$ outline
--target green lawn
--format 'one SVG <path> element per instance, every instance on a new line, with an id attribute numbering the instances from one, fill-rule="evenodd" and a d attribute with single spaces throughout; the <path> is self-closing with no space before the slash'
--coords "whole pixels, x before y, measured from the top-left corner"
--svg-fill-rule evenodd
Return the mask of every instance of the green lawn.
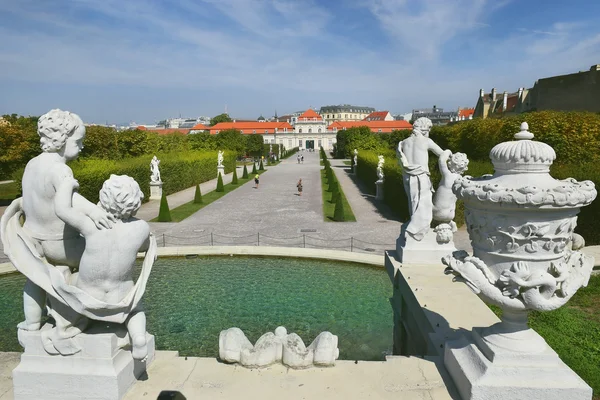
<path id="1" fill-rule="evenodd" d="M 347 160 L 346 160 L 342 162 L 345 163 L 343 164 L 350 166 L 351 166 L 352 162 Z"/>
<path id="2" fill-rule="evenodd" d="M 180 222 L 211 203 L 219 199 L 228 193 L 236 189 L 254 178 L 252 177 L 245 179 L 238 177 L 238 184 L 236 185 L 231 184 L 231 183 L 224 185 L 224 192 L 217 192 L 214 190 L 205 194 L 202 194 L 203 203 L 197 204 L 192 201 L 170 210 L 170 214 L 173 222 Z M 158 216 L 150 221 L 151 222 L 158 222 Z M 266 171 L 258 171 L 259 175 Z"/>
<path id="3" fill-rule="evenodd" d="M 18 191 L 17 184 L 16 182 L 12 182 L 10 183 L 0 184 L 0 202 L 4 203 L 13 200 L 18 196 Z"/>
<path id="4" fill-rule="evenodd" d="M 594 394 L 593 400 L 600 400 L 600 276 L 591 276 L 588 286 L 579 290 L 566 305 L 556 310 L 548 312 L 530 312 L 529 317 L 529 325 L 543 337 L 546 341 L 558 354 L 562 360 L 593 388 Z M 501 312 L 498 307 L 490 307 L 498 316 Z"/>
<path id="5" fill-rule="evenodd" d="M 326 176 L 324 168 L 321 171 L 321 181 L 323 204 L 323 210 L 324 220 L 329 222 L 333 222 L 333 217 L 335 208 L 335 204 L 331 202 L 331 193 L 327 191 L 328 187 Z M 352 222 L 357 221 L 352 211 L 351 207 L 346 198 L 343 192 L 341 185 L 339 185 L 343 203 L 344 207 L 344 218 L 346 222 Z"/>

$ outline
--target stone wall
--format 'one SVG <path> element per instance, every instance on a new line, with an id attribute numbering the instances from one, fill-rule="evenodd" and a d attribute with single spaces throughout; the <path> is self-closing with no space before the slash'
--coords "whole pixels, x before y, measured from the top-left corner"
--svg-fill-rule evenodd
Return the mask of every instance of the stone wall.
<path id="1" fill-rule="evenodd" d="M 595 65 L 588 71 L 554 77 L 539 79 L 529 93 L 531 97 L 530 109 L 539 111 L 544 110 L 583 111 L 600 112 L 600 65 Z"/>

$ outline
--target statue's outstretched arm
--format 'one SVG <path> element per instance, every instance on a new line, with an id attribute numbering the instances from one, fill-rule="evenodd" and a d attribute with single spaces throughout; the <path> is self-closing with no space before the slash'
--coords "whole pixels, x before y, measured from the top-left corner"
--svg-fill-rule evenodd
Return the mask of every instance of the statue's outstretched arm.
<path id="1" fill-rule="evenodd" d="M 443 152 L 443 151 L 440 146 L 437 145 L 432 139 L 428 139 L 429 149 L 431 151 L 437 156 L 439 157 Z"/>
<path id="2" fill-rule="evenodd" d="M 75 190 L 79 188 L 78 182 L 72 178 L 66 178 L 57 189 L 54 202 L 55 214 L 68 225 L 76 229 L 85 236 L 97 231 L 93 221 L 85 214 L 73 206 L 74 189 Z"/>

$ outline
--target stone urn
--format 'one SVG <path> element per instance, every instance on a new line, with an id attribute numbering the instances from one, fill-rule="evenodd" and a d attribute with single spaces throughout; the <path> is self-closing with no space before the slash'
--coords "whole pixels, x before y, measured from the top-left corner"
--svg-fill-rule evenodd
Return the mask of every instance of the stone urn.
<path id="1" fill-rule="evenodd" d="M 480 360 L 471 360 L 469 365 L 487 365 L 484 370 L 494 367 L 509 374 L 507 368 L 529 367 L 523 374 L 543 385 L 541 366 L 549 363 L 558 369 L 563 367 L 575 376 L 572 387 L 579 387 L 578 377 L 563 365 L 541 336 L 527 326 L 528 310 L 547 311 L 557 309 L 566 303 L 580 287 L 587 285 L 594 263 L 593 258 L 584 255 L 572 246 L 579 208 L 590 204 L 598 195 L 591 181 L 578 182 L 574 179 L 556 180 L 548 173 L 556 155 L 552 147 L 544 143 L 532 140 L 534 135 L 528 131 L 528 123 L 522 123 L 520 132 L 515 135 L 515 141 L 500 143 L 491 150 L 490 157 L 495 169 L 494 174 L 475 178 L 467 176 L 458 178 L 453 185 L 453 193 L 464 202 L 466 223 L 473 249 L 473 257 L 462 251 L 443 258 L 447 273 L 451 273 L 464 282 L 487 303 L 502 307 L 502 321 L 488 328 L 474 328 L 473 335 L 475 345 L 482 356 Z M 446 362 L 455 367 L 461 364 L 461 351 L 449 345 Z M 464 398 L 485 398 L 493 395 L 492 390 L 479 397 L 473 395 L 474 385 L 469 395 L 463 394 Z M 568 398 L 588 398 L 581 392 L 569 394 Z M 544 387 L 535 393 L 545 396 Z M 465 383 L 465 376 L 457 379 Z"/>

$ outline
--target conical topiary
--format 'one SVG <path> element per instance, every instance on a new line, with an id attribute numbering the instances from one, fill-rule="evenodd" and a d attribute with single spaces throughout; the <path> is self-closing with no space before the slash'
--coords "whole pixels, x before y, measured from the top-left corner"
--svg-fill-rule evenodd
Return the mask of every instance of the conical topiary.
<path id="1" fill-rule="evenodd" d="M 255 174 L 257 174 L 256 163 L 253 162 L 253 168 L 251 173 L 254 177 Z"/>
<path id="2" fill-rule="evenodd" d="M 339 222 L 345 221 L 344 220 L 344 208 L 341 195 L 338 195 L 337 198 L 335 205 L 333 220 Z"/>
<path id="3" fill-rule="evenodd" d="M 248 173 L 246 165 L 244 165 L 243 173 L 242 178 L 244 179 L 248 179 Z"/>
<path id="4" fill-rule="evenodd" d="M 218 177 L 216 189 L 215 191 L 218 192 L 224 192 L 224 187 L 222 175 L 221 173 L 218 173 Z"/>
<path id="5" fill-rule="evenodd" d="M 172 220 L 170 213 L 170 211 L 167 199 L 165 192 L 163 191 L 160 203 L 159 213 L 158 218 L 158 222 L 171 222 Z"/>
<path id="6" fill-rule="evenodd" d="M 261 159 L 259 167 L 259 171 L 263 171 L 265 170 L 264 167 L 262 159 Z"/>
<path id="7" fill-rule="evenodd" d="M 339 196 L 340 191 L 339 190 L 338 182 L 335 182 L 332 188 L 331 194 L 332 192 L 331 201 L 332 203 L 336 203 Z"/>
<path id="8" fill-rule="evenodd" d="M 196 186 L 194 198 L 194 203 L 197 204 L 203 203 L 202 196 L 199 184 L 196 185 Z"/>
<path id="9" fill-rule="evenodd" d="M 237 185 L 238 184 L 238 180 L 236 168 L 234 168 L 232 179 L 231 183 L 234 185 Z"/>
<path id="10" fill-rule="evenodd" d="M 337 181 L 333 175 L 332 173 L 328 179 L 328 190 L 329 192 L 333 192 L 335 184 L 337 183 Z"/>

